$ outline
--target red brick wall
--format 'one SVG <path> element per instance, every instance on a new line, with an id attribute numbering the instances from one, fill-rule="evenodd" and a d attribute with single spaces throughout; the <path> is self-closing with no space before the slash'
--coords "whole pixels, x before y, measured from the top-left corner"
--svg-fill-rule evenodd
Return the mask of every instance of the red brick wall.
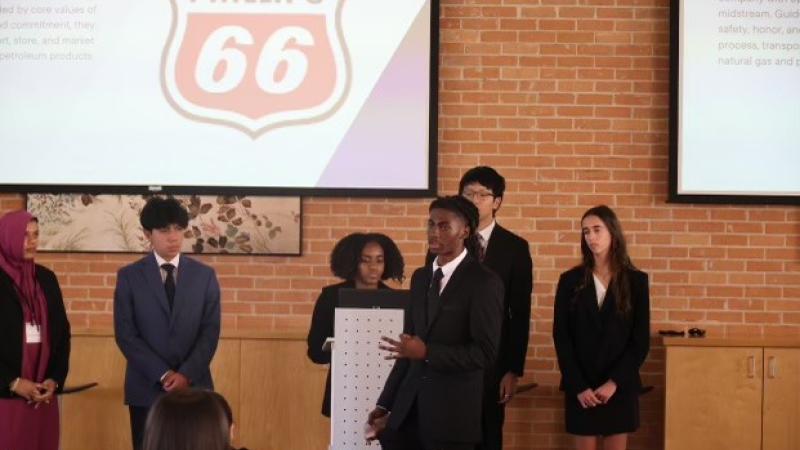
<path id="1" fill-rule="evenodd" d="M 623 223 L 635 264 L 651 274 L 652 330 L 701 326 L 716 336 L 800 336 L 800 209 L 789 207 L 688 206 L 667 204 L 668 72 L 668 0 L 443 0 L 441 26 L 439 192 L 455 193 L 459 176 L 467 168 L 479 164 L 492 165 L 507 177 L 508 191 L 498 220 L 531 241 L 535 269 L 532 331 L 526 377 L 541 384 L 533 393 L 517 398 L 508 412 L 506 449 L 571 448 L 572 442 L 562 431 L 561 395 L 557 391 L 558 374 L 551 337 L 553 295 L 558 274 L 578 261 L 578 219 L 587 207 L 602 203 L 615 207 Z M 354 230 L 384 231 L 398 241 L 411 271 L 423 262 L 426 200 L 338 199 L 304 198 L 303 257 L 202 257 L 217 269 L 223 289 L 224 328 L 228 329 L 305 330 L 319 288 L 334 281 L 327 267 L 327 255 L 337 239 Z M 64 289 L 73 326 L 109 330 L 116 269 L 136 255 L 43 255 L 39 259 L 57 271 Z M 645 366 L 645 381 L 657 389 L 643 398 L 642 429 L 632 437 L 632 449 L 660 449 L 663 431 L 663 350 L 656 345 Z M 22 206 L 22 197 L 0 194 L 0 211 Z"/>

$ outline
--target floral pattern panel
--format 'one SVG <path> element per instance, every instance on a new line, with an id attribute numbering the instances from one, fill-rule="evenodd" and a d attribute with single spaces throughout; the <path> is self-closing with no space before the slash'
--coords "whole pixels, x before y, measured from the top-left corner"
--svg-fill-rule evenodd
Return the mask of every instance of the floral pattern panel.
<path id="1" fill-rule="evenodd" d="M 174 197 L 187 208 L 190 219 L 186 232 L 183 251 L 187 253 L 219 253 L 273 255 L 300 255 L 301 201 L 299 197 L 225 196 L 187 195 Z M 131 195 L 45 194 L 27 194 L 27 209 L 40 220 L 40 250 L 59 252 L 145 252 L 150 249 L 139 222 L 139 214 L 149 196 Z"/>

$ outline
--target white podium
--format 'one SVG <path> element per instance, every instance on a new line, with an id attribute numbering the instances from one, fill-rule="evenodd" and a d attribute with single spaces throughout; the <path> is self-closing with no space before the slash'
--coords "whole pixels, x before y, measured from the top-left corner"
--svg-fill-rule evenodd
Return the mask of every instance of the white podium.
<path id="1" fill-rule="evenodd" d="M 386 360 L 387 352 L 379 349 L 381 335 L 396 338 L 403 331 L 404 310 L 397 307 L 407 300 L 408 292 L 384 290 L 374 291 L 358 290 L 343 290 L 340 294 L 340 306 L 335 309 L 335 317 L 332 362 L 331 433 L 330 450 L 374 450 L 379 444 L 368 445 L 364 436 L 367 417 L 374 407 L 384 385 L 385 380 L 394 364 L 394 360 Z"/>

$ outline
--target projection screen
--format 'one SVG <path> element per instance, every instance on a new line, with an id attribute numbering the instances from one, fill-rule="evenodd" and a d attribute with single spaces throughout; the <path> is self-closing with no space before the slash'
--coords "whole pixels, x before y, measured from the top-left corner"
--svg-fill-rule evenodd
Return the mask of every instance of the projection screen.
<path id="1" fill-rule="evenodd" d="M 0 0 L 0 189 L 7 191 L 212 193 L 425 196 L 436 190 L 438 0 Z"/>

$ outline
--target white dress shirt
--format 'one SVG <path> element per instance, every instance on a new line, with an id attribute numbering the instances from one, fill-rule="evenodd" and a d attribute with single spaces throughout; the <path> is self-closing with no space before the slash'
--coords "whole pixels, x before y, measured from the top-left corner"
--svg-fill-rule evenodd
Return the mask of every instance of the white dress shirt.
<path id="1" fill-rule="evenodd" d="M 451 261 L 442 266 L 438 265 L 438 256 L 434 261 L 432 265 L 432 269 L 435 274 L 437 269 L 441 268 L 443 273 L 443 277 L 441 281 L 440 286 L 439 293 L 441 294 L 453 273 L 461 262 L 463 261 L 467 254 L 466 247 L 460 255 Z"/>

